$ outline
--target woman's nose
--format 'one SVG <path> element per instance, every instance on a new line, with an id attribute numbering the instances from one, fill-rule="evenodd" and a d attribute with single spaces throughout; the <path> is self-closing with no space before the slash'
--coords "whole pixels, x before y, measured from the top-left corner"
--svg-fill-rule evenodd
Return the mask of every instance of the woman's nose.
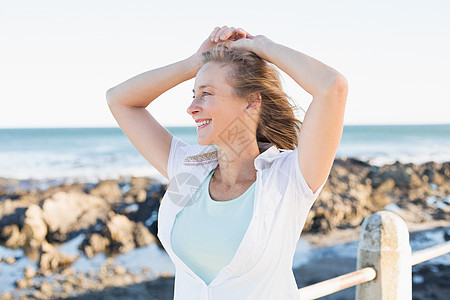
<path id="1" fill-rule="evenodd" d="M 192 116 L 196 115 L 201 109 L 196 100 L 195 98 L 187 109 L 187 113 L 191 115 Z"/>

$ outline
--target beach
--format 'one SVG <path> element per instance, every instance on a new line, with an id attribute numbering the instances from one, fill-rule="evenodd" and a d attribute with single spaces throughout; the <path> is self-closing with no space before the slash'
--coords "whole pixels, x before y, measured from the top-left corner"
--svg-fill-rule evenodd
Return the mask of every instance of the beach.
<path id="1" fill-rule="evenodd" d="M 2 246 L 0 253 L 1 299 L 51 299 L 55 298 L 90 299 L 171 299 L 173 291 L 173 266 L 161 246 L 156 236 L 157 212 L 167 185 L 149 177 L 125 177 L 117 179 L 100 180 L 96 183 L 81 183 L 61 184 L 36 180 L 31 181 L 7 178 L 0 178 L 0 239 Z M 405 221 L 411 233 L 410 243 L 414 251 L 450 240 L 450 162 L 440 163 L 406 164 L 398 163 L 375 166 L 354 158 L 335 160 L 327 182 L 308 216 L 294 259 L 293 269 L 299 288 L 355 270 L 357 246 L 360 226 L 364 218 L 377 211 L 386 210 L 396 213 Z M 450 258 L 448 254 L 413 267 L 414 299 L 439 299 L 448 289 Z M 354 288 L 329 296 L 323 299 L 353 299 Z"/>

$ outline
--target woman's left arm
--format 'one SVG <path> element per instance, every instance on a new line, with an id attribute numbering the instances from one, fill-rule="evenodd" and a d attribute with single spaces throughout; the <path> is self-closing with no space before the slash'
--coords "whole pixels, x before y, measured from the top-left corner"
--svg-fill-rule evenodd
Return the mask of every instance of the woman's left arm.
<path id="1" fill-rule="evenodd" d="M 330 172 L 340 141 L 343 129 L 343 123 L 348 91 L 348 86 L 346 78 L 334 69 L 307 55 L 274 42 L 262 35 L 252 36 L 241 29 L 233 30 L 229 29 L 221 32 L 219 38 L 231 49 L 243 49 L 251 51 L 280 68 L 305 90 L 313 96 L 313 100 L 306 113 L 300 130 L 298 154 L 299 168 L 311 190 L 315 193 L 327 178 Z M 235 36 L 235 41 L 228 39 L 229 36 Z"/>
<path id="2" fill-rule="evenodd" d="M 340 141 L 343 129 L 343 123 L 348 91 L 348 86 L 346 78 L 334 69 L 313 58 L 285 46 L 266 40 L 259 50 L 255 49 L 257 55 L 276 65 L 287 74 L 304 89 L 314 97 L 306 113 L 301 128 L 299 138 L 298 156 L 299 168 L 311 190 L 315 193 L 327 178 L 330 172 Z"/>

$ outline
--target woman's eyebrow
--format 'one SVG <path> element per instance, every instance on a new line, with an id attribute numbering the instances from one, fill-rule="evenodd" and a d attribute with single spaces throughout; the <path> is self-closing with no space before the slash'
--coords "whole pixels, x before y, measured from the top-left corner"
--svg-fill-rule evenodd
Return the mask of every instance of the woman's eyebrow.
<path id="1" fill-rule="evenodd" d="M 207 87 L 215 88 L 211 85 L 208 84 L 206 85 L 199 86 L 198 90 L 199 89 L 200 90 Z M 195 92 L 194 88 L 193 90 L 192 90 L 194 94 Z"/>

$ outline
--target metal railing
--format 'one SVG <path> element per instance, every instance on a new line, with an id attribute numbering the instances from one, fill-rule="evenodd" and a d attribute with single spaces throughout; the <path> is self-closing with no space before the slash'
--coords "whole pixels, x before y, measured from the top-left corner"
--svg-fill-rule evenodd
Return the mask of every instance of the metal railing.
<path id="1" fill-rule="evenodd" d="M 357 285 L 355 299 L 412 299 L 412 294 L 412 266 L 450 252 L 450 242 L 444 243 L 412 253 L 409 244 L 409 235 L 406 225 L 400 217 L 390 212 L 383 211 L 374 214 L 364 220 L 361 230 L 357 261 L 357 271 L 346 274 L 299 289 L 301 299 L 316 299 Z"/>

